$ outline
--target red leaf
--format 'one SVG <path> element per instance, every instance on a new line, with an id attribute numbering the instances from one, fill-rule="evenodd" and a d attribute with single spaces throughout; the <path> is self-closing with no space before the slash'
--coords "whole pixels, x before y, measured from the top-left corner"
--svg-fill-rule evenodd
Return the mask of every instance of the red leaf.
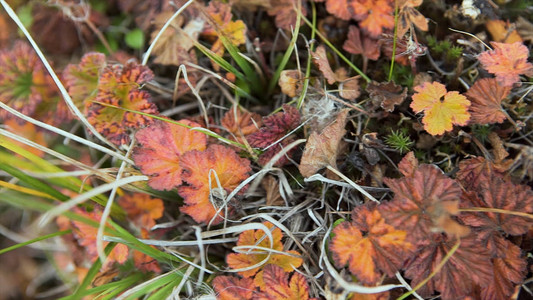
<path id="1" fill-rule="evenodd" d="M 254 283 L 251 278 L 244 278 L 240 279 L 236 277 L 230 276 L 216 276 L 212 283 L 214 289 L 217 293 L 217 299 L 222 300 L 247 300 L 252 299 L 253 293 L 255 289 Z"/>
<path id="2" fill-rule="evenodd" d="M 382 272 L 390 276 L 394 276 L 394 274 L 402 265 L 404 261 L 408 258 L 413 247 L 411 243 L 407 242 L 407 232 L 402 230 L 398 230 L 387 224 L 376 207 L 372 204 L 358 207 L 352 212 L 353 221 L 340 223 L 333 231 L 334 236 L 330 244 L 330 249 L 337 267 L 344 267 L 347 263 L 351 273 L 357 276 L 360 281 L 365 284 L 370 285 L 376 284 L 381 277 Z M 364 236 L 362 232 L 366 232 Z"/>
<path id="3" fill-rule="evenodd" d="M 498 83 L 497 79 L 491 78 L 484 78 L 476 81 L 473 86 L 469 89 L 465 95 L 470 99 L 471 103 L 470 109 L 472 122 L 478 124 L 502 123 L 506 118 L 506 114 L 501 105 L 502 100 L 506 98 L 510 92 L 511 87 L 503 87 Z"/>
<path id="4" fill-rule="evenodd" d="M 455 223 L 450 216 L 458 213 L 459 199 L 462 193 L 460 185 L 455 181 L 445 176 L 440 169 L 433 165 L 422 164 L 410 177 L 395 179 L 385 178 L 384 181 L 391 189 L 395 194 L 393 200 L 382 205 L 380 210 L 388 223 L 398 229 L 407 231 L 411 240 L 416 243 L 426 243 L 436 230 L 444 231 L 448 234 L 462 236 L 468 234 L 468 228 L 449 225 Z"/>
<path id="5" fill-rule="evenodd" d="M 275 23 L 277 27 L 287 30 L 291 30 L 295 28 L 296 24 L 297 14 L 298 12 L 293 8 L 297 7 L 297 0 L 270 0 L 270 7 L 267 11 L 268 15 L 275 17 Z M 307 9 L 302 8 L 301 12 L 303 16 L 307 16 Z"/>
<path id="6" fill-rule="evenodd" d="M 222 221 L 225 214 L 223 209 L 217 216 L 217 210 L 222 203 L 219 203 L 245 179 L 251 170 L 249 160 L 241 158 L 230 148 L 220 145 L 211 145 L 203 152 L 196 150 L 190 151 L 186 153 L 181 157 L 180 164 L 183 169 L 182 179 L 190 185 L 188 186 L 181 186 L 178 190 L 179 194 L 184 198 L 185 205 L 179 210 L 191 216 L 196 221 L 200 223 L 208 223 L 215 217 L 213 224 L 216 224 Z M 231 213 L 231 207 L 227 205 L 227 211 Z"/>
<path id="7" fill-rule="evenodd" d="M 494 176 L 503 178 L 508 167 L 506 164 L 501 164 L 488 160 L 483 157 L 474 157 L 469 159 L 464 160 L 459 163 L 459 170 L 456 175 L 456 178 L 460 181 L 462 185 L 470 189 L 477 189 L 483 182 L 487 182 Z"/>
<path id="8" fill-rule="evenodd" d="M 496 79 L 500 82 L 502 86 L 511 86 L 515 83 L 520 81 L 519 75 L 523 74 L 530 77 L 533 76 L 533 65 L 527 61 L 529 53 L 528 48 L 520 42 L 516 42 L 512 44 L 492 42 L 491 43 L 495 50 L 489 50 L 482 53 L 478 56 L 478 59 L 486 70 L 496 75 Z"/>
<path id="9" fill-rule="evenodd" d="M 263 119 L 264 126 L 260 128 L 260 130 L 248 136 L 248 141 L 252 147 L 264 148 L 269 147 L 264 153 L 260 155 L 258 162 L 262 165 L 264 165 L 285 146 L 292 142 L 292 136 L 284 137 L 290 132 L 300 125 L 300 113 L 295 107 L 287 105 L 283 105 L 284 112 L 279 112 Z M 290 156 L 297 149 L 293 149 L 288 152 L 286 157 L 283 157 L 274 165 L 281 166 L 287 163 Z M 273 146 L 271 145 L 277 142 L 279 143 Z M 285 137 L 282 141 L 281 139 Z"/>
<path id="10" fill-rule="evenodd" d="M 312 56 L 313 60 L 314 64 L 315 63 L 330 85 L 336 83 L 334 82 L 340 81 L 336 74 L 332 70 L 328 60 L 325 47 L 323 45 L 319 45 L 314 52 L 312 51 L 310 52 Z"/>
<path id="11" fill-rule="evenodd" d="M 143 174 L 150 175 L 149 185 L 154 189 L 163 190 L 169 190 L 182 184 L 180 158 L 185 152 L 193 150 L 205 151 L 207 140 L 205 134 L 174 124 L 157 120 L 149 127 L 139 130 L 136 135 L 136 139 L 140 145 L 133 150 L 133 158 L 135 163 L 141 170 Z M 200 127 L 199 124 L 184 119 L 177 122 L 192 127 Z"/>
<path id="12" fill-rule="evenodd" d="M 264 291 L 254 293 L 253 300 L 309 300 L 309 287 L 304 276 L 297 272 L 293 273 L 289 282 L 288 274 L 279 266 L 270 264 L 264 267 L 263 279 L 266 287 L 265 287 Z"/>
<path id="13" fill-rule="evenodd" d="M 428 297 L 432 294 L 434 290 L 441 291 L 441 299 L 465 299 L 464 297 L 472 292 L 477 285 L 484 286 L 491 279 L 492 273 L 492 265 L 488 251 L 476 241 L 472 234 L 468 237 L 461 240 L 460 246 L 457 250 L 443 266 L 441 270 L 416 292 L 423 297 Z M 430 244 L 422 248 L 406 263 L 405 270 L 405 276 L 412 279 L 411 286 L 416 286 L 430 275 L 455 245 L 456 241 L 448 239 L 443 235 L 436 234 L 436 236 Z"/>

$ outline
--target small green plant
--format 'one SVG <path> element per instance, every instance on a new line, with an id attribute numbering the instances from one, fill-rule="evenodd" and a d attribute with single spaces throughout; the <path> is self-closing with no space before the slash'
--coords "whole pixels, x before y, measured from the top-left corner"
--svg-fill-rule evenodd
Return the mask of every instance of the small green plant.
<path id="1" fill-rule="evenodd" d="M 392 148 L 399 151 L 402 154 L 408 152 L 414 143 L 410 138 L 407 133 L 406 130 L 401 129 L 397 131 L 393 130 L 391 132 L 385 139 L 386 144 Z"/>

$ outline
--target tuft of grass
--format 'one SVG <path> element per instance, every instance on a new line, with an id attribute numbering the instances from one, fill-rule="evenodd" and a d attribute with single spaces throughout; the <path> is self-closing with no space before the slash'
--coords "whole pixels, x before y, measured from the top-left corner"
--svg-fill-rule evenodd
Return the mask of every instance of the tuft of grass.
<path id="1" fill-rule="evenodd" d="M 414 144 L 414 142 L 413 142 L 405 131 L 407 131 L 401 129 L 396 131 L 392 130 L 390 134 L 386 136 L 385 141 L 387 145 L 394 149 L 398 151 L 402 154 L 408 152 Z"/>

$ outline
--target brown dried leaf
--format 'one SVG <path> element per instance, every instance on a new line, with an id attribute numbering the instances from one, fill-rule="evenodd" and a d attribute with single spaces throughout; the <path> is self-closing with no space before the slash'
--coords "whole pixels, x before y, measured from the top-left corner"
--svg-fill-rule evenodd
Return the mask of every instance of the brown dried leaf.
<path id="1" fill-rule="evenodd" d="M 366 89 L 371 99 L 374 104 L 379 105 L 386 111 L 391 112 L 394 110 L 395 105 L 400 105 L 405 99 L 407 95 L 407 88 L 402 88 L 402 86 L 398 85 L 391 81 L 389 82 L 378 83 L 373 81 L 374 82 L 369 83 Z"/>
<path id="2" fill-rule="evenodd" d="M 282 93 L 283 93 L 290 97 L 295 97 L 301 93 L 303 80 L 303 75 L 300 71 L 296 70 L 285 70 L 281 72 L 280 77 L 278 81 L 278 85 L 280 86 Z"/>
<path id="3" fill-rule="evenodd" d="M 343 109 L 337 116 L 336 120 L 325 128 L 320 134 L 316 132 L 311 133 L 302 156 L 301 162 L 299 166 L 300 173 L 305 177 L 309 177 L 313 175 L 322 168 L 329 165 L 336 168 L 336 162 L 338 151 L 340 141 L 346 132 L 345 127 L 349 109 Z"/>
<path id="4" fill-rule="evenodd" d="M 310 51 L 313 59 L 313 61 L 317 66 L 326 79 L 328 83 L 328 84 L 332 84 L 338 81 L 337 75 L 332 70 L 327 57 L 326 50 L 324 45 L 319 45 L 316 49 L 316 51 Z"/>
<path id="5" fill-rule="evenodd" d="M 340 96 L 348 100 L 352 101 L 359 97 L 360 93 L 359 78 L 361 77 L 359 75 L 345 79 L 339 83 L 339 92 Z"/>
<path id="6" fill-rule="evenodd" d="M 510 92 L 511 88 L 510 86 L 501 86 L 496 78 L 485 78 L 476 81 L 472 87 L 465 94 L 471 102 L 470 110 L 471 116 L 471 121 L 474 123 L 481 124 L 502 123 L 506 118 L 506 114 L 501 106 L 502 99 L 505 99 Z"/>
<path id="7" fill-rule="evenodd" d="M 380 48 L 377 40 L 370 38 L 363 34 L 361 41 L 361 33 L 358 27 L 354 26 L 350 26 L 346 41 L 343 46 L 343 49 L 350 53 L 355 54 L 360 54 L 368 59 L 373 60 L 377 60 L 380 55 Z"/>

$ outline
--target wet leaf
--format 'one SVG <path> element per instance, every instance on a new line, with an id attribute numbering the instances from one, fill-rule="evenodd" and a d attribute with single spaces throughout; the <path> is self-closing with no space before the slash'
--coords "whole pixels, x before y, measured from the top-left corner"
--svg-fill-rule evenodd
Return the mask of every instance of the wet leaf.
<path id="1" fill-rule="evenodd" d="M 468 110 L 470 103 L 464 96 L 455 91 L 447 92 L 445 86 L 437 82 L 425 83 L 414 88 L 416 92 L 412 97 L 413 100 L 410 106 L 416 113 L 424 112 L 424 117 L 422 121 L 427 132 L 433 135 L 439 135 L 444 133 L 453 129 L 453 124 L 460 125 L 466 125 L 470 117 Z"/>
<path id="2" fill-rule="evenodd" d="M 136 139 L 140 146 L 133 149 L 133 160 L 143 173 L 150 176 L 149 184 L 152 188 L 160 190 L 170 190 L 182 184 L 182 168 L 180 164 L 181 157 L 185 152 L 193 150 L 205 151 L 207 140 L 206 135 L 175 124 L 157 120 L 150 126 L 138 131 L 136 135 Z M 200 127 L 199 124 L 184 119 L 177 122 L 192 127 Z"/>

